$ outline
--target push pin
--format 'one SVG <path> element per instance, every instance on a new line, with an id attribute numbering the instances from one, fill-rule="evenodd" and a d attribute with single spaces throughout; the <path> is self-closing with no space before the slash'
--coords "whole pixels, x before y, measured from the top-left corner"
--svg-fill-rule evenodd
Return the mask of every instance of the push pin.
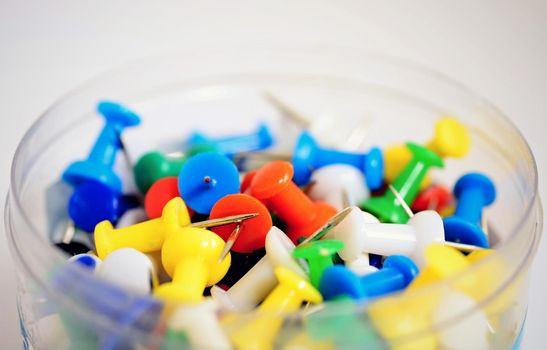
<path id="1" fill-rule="evenodd" d="M 274 270 L 279 283 L 258 308 L 256 312 L 256 317 L 245 325 L 230 334 L 231 342 L 239 349 L 256 349 L 271 348 L 274 340 L 283 322 L 283 315 L 287 313 L 297 311 L 303 302 L 315 303 L 319 303 L 323 301 L 321 294 L 304 278 L 289 269 L 279 267 Z"/>
<path id="2" fill-rule="evenodd" d="M 347 207 L 357 205 L 369 198 L 370 193 L 365 184 L 365 178 L 361 171 L 352 166 L 344 164 L 334 164 L 320 168 L 312 173 L 311 181 L 312 185 L 307 193 L 311 200 L 327 202 L 339 211 Z"/>
<path id="3" fill-rule="evenodd" d="M 96 275 L 106 281 L 132 292 L 142 295 L 147 295 L 151 293 L 153 289 L 157 287 L 158 283 L 158 278 L 157 269 L 149 257 L 142 253 L 131 248 L 123 248 L 115 251 L 108 255 L 97 270 Z"/>
<path id="4" fill-rule="evenodd" d="M 162 246 L 162 262 L 166 271 L 172 278 L 172 282 L 163 284 L 155 289 L 154 295 L 163 300 L 170 303 L 197 303 L 203 300 L 203 294 L 205 287 L 213 285 L 221 280 L 227 272 L 231 262 L 231 257 L 229 253 L 220 263 L 218 260 L 225 243 L 220 237 L 207 229 L 187 227 L 178 229 L 176 234 L 169 235 Z"/>
<path id="5" fill-rule="evenodd" d="M 346 295 L 358 300 L 365 298 L 370 299 L 399 291 L 405 289 L 417 276 L 419 271 L 417 266 L 406 256 L 393 255 L 387 258 L 384 263 L 384 267 L 380 270 L 366 275 L 362 277 L 358 276 L 345 267 L 340 265 L 333 266 L 326 269 L 321 279 L 319 289 L 326 300 L 330 300 L 341 295 Z"/>
<path id="6" fill-rule="evenodd" d="M 228 339 L 222 329 L 218 321 L 217 313 L 217 306 L 214 300 L 205 297 L 205 300 L 197 304 L 189 305 L 181 305 L 177 307 L 167 322 L 168 331 L 175 331 L 184 332 L 191 346 L 198 349 L 230 349 L 231 347 Z"/>
<path id="7" fill-rule="evenodd" d="M 107 221 L 100 222 L 95 229 L 95 245 L 99 257 L 104 258 L 113 251 L 120 248 L 132 248 L 144 253 L 148 253 L 160 250 L 164 241 L 167 236 L 185 226 L 204 228 L 212 227 L 240 222 L 257 216 L 257 213 L 252 213 L 214 219 L 190 224 L 190 219 L 184 202 L 180 197 L 176 197 L 167 203 L 163 210 L 161 218 L 153 219 L 127 227 L 114 229 L 111 223 Z"/>
<path id="8" fill-rule="evenodd" d="M 274 161 L 267 164 L 257 171 L 252 181 L 250 189 L 252 195 L 261 201 L 287 224 L 287 234 L 296 244 L 300 237 L 307 237 L 328 221 L 330 218 L 336 214 L 336 209 L 328 204 L 321 202 L 312 202 L 291 180 L 293 176 L 293 168 L 290 163 L 283 161 Z"/>
<path id="9" fill-rule="evenodd" d="M 274 268 L 279 267 L 284 267 L 293 271 L 303 277 L 307 276 L 300 266 L 292 256 L 292 252 L 295 246 L 289 238 L 280 230 L 276 227 L 272 227 L 266 237 L 266 255 L 260 260 L 239 280 L 229 289 L 225 291 L 219 287 L 213 286 L 211 290 L 211 295 L 220 305 L 224 310 L 245 312 L 250 311 L 258 305 L 273 289 L 277 283 L 274 274 Z"/>
<path id="10" fill-rule="evenodd" d="M 77 186 L 89 180 L 93 180 L 103 183 L 112 189 L 116 193 L 122 193 L 122 183 L 120 178 L 112 169 L 114 164 L 117 152 L 122 148 L 120 137 L 122 131 L 127 127 L 135 126 L 139 124 L 140 120 L 139 116 L 130 110 L 117 103 L 103 101 L 98 104 L 97 109 L 106 119 L 106 123 L 98 137 L 87 159 L 73 163 L 67 168 L 63 174 L 63 180 L 73 186 Z"/>
<path id="11" fill-rule="evenodd" d="M 114 192 L 111 188 L 100 182 L 89 180 L 76 187 L 69 200 L 68 207 L 69 216 L 77 227 L 87 232 L 93 232 L 96 225 L 102 221 L 107 220 L 111 222 L 115 225 L 125 212 L 139 206 L 138 199 L 132 196 L 122 195 L 118 192 Z"/>
<path id="12" fill-rule="evenodd" d="M 67 260 L 67 262 L 72 263 L 74 263 L 96 273 L 102 262 L 96 255 L 87 253 L 82 253 L 84 254 L 78 254 L 71 257 Z"/>
<path id="13" fill-rule="evenodd" d="M 133 169 L 134 176 L 136 185 L 141 193 L 146 194 L 150 187 L 159 180 L 167 177 L 178 176 L 183 165 L 187 159 L 183 153 L 174 153 L 165 155 L 161 152 L 153 151 L 145 154 L 138 160 Z"/>
<path id="14" fill-rule="evenodd" d="M 471 142 L 469 133 L 466 127 L 456 119 L 451 117 L 443 117 L 436 122 L 435 127 L 435 136 L 424 146 L 428 149 L 436 153 L 439 157 L 444 158 L 448 157 L 461 158 L 465 156 L 469 151 Z M 386 182 L 391 183 L 396 179 L 412 158 L 412 154 L 405 145 L 399 145 L 386 148 L 384 153 L 385 161 L 385 174 Z M 421 183 L 428 184 L 427 178 Z"/>
<path id="15" fill-rule="evenodd" d="M 314 170 L 318 169 L 324 166 L 335 164 L 344 164 L 353 166 L 362 171 L 366 179 L 366 183 L 372 191 L 381 187 L 383 183 L 383 157 L 379 148 L 373 147 L 368 153 L 353 153 L 324 148 L 320 147 L 309 133 L 305 131 L 300 134 L 296 144 L 293 157 L 294 173 L 294 182 L 299 185 L 305 185 L 310 179 Z"/>
<path id="16" fill-rule="evenodd" d="M 159 180 L 151 186 L 145 196 L 144 205 L 148 218 L 152 219 L 160 217 L 164 206 L 172 199 L 180 196 L 178 188 L 178 177 L 174 176 L 169 176 Z M 191 217 L 195 214 L 189 207 L 188 209 L 190 217 Z"/>
<path id="17" fill-rule="evenodd" d="M 180 194 L 185 200 L 191 208 L 200 214 L 209 214 L 212 208 L 217 201 L 226 195 L 238 193 L 240 188 L 239 174 L 237 169 L 233 162 L 226 157 L 217 153 L 209 152 L 199 154 L 188 159 L 183 166 L 179 175 L 179 188 Z"/>
<path id="18" fill-rule="evenodd" d="M 258 213 L 257 217 L 247 220 L 242 224 L 238 233 L 238 238 L 233 244 L 232 250 L 239 253 L 250 253 L 256 250 L 264 248 L 266 236 L 272 226 L 272 219 L 266 207 L 258 200 L 246 194 L 231 194 L 220 199 L 213 207 L 210 214 L 210 219 L 220 218 L 228 216 L 252 213 Z M 236 225 L 225 225 L 211 229 L 228 243 L 228 238 Z"/>
<path id="19" fill-rule="evenodd" d="M 438 212 L 442 215 L 454 201 L 453 195 L 449 189 L 444 186 L 435 184 L 430 186 L 426 189 L 419 193 L 415 199 L 412 205 L 412 210 L 415 212 L 426 210 L 434 210 Z"/>
<path id="20" fill-rule="evenodd" d="M 319 283 L 325 269 L 333 265 L 333 256 L 337 253 L 344 247 L 344 242 L 337 240 L 320 240 L 297 246 L 293 251 L 293 256 L 298 259 L 303 259 L 308 262 L 310 279 L 311 284 L 316 288 L 319 288 Z"/>
<path id="21" fill-rule="evenodd" d="M 469 173 L 460 178 L 457 182 L 454 188 L 454 194 L 458 201 L 454 216 L 443 219 L 446 238 L 452 241 L 473 244 L 481 247 L 488 248 L 489 246 L 488 238 L 481 228 L 481 219 L 483 209 L 493 203 L 496 197 L 496 189 L 491 179 L 484 175 L 479 173 Z"/>
<path id="22" fill-rule="evenodd" d="M 392 184 L 395 190 L 400 194 L 402 201 L 397 200 L 393 191 L 389 191 L 380 197 L 372 197 L 363 202 L 361 206 L 363 210 L 371 213 L 376 216 L 383 222 L 388 222 L 402 224 L 408 220 L 409 216 L 401 205 L 401 202 L 412 203 L 418 193 L 422 181 L 430 167 L 443 167 L 444 163 L 438 155 L 431 151 L 421 146 L 408 142 L 407 147 L 413 155 L 412 159 Z"/>
<path id="23" fill-rule="evenodd" d="M 188 147 L 204 145 L 209 145 L 217 152 L 224 155 L 229 156 L 242 152 L 248 152 L 266 149 L 274 144 L 274 138 L 269 128 L 265 123 L 261 123 L 256 131 L 252 133 L 218 138 L 211 138 L 200 132 L 195 132 L 191 134 L 186 143 Z"/>

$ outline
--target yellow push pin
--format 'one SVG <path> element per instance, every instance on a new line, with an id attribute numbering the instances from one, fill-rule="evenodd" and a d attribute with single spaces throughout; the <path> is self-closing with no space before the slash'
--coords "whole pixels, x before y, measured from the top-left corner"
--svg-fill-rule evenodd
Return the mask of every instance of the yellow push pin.
<path id="1" fill-rule="evenodd" d="M 230 337 L 234 345 L 239 349 L 272 349 L 275 338 L 283 322 L 283 315 L 297 310 L 303 302 L 315 303 L 319 303 L 323 301 L 321 294 L 304 278 L 288 269 L 283 267 L 278 267 L 274 271 L 279 283 L 275 289 L 271 292 L 257 310 L 255 318 L 242 327 L 233 332 Z"/>
<path id="2" fill-rule="evenodd" d="M 166 271 L 172 278 L 172 282 L 160 285 L 154 292 L 155 296 L 169 303 L 196 303 L 202 301 L 204 289 L 215 284 L 221 280 L 227 272 L 231 262 L 231 256 L 229 252 L 222 261 L 218 261 L 225 244 L 224 240 L 214 233 L 202 228 L 186 227 L 177 229 L 176 234 L 172 234 L 167 237 L 162 247 L 162 262 Z"/>
<path id="3" fill-rule="evenodd" d="M 438 154 L 441 158 L 450 157 L 459 158 L 463 157 L 469 152 L 471 141 L 469 133 L 466 127 L 456 119 L 452 117 L 443 117 L 438 120 L 435 125 L 435 132 L 434 136 L 425 146 L 432 151 Z M 405 145 L 396 145 L 384 149 L 384 165 L 386 182 L 391 183 L 400 173 L 408 163 L 412 157 L 410 152 Z M 422 188 L 429 185 L 430 179 L 426 178 L 422 184 Z"/>
<path id="4" fill-rule="evenodd" d="M 109 221 L 103 221 L 97 225 L 94 232 L 95 246 L 99 258 L 103 259 L 114 250 L 121 248 L 132 248 L 144 253 L 148 253 L 160 250 L 167 235 L 190 223 L 190 219 L 187 208 L 182 198 L 177 197 L 170 200 L 163 209 L 161 217 L 123 228 L 115 229 Z"/>

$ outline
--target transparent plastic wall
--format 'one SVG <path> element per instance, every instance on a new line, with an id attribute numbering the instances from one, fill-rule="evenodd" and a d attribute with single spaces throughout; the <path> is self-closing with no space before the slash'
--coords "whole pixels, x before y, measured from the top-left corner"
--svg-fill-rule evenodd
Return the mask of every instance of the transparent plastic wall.
<path id="1" fill-rule="evenodd" d="M 440 348 L 447 339 L 456 339 L 486 317 L 489 335 L 473 344 L 494 348 L 510 348 L 517 338 L 525 318 L 527 275 L 541 233 L 542 213 L 537 191 L 537 177 L 534 159 L 523 137 L 494 107 L 465 88 L 443 76 L 416 65 L 380 55 L 339 48 L 295 49 L 287 48 L 265 49 L 235 48 L 231 51 L 193 52 L 136 63 L 103 75 L 67 95 L 49 109 L 25 136 L 15 157 L 5 221 L 19 280 L 19 308 L 24 338 L 34 349 L 67 348 L 76 344 L 93 348 L 100 344 L 104 348 L 133 344 L 160 346 L 163 340 L 161 324 L 155 325 L 162 306 L 151 299 L 143 301 L 106 285 L 103 292 L 94 290 L 98 282 L 83 272 L 62 265 L 66 257 L 51 246 L 50 237 L 63 220 L 67 189 L 60 183 L 60 174 L 71 161 L 85 158 L 102 125 L 102 120 L 94 111 L 97 101 L 106 99 L 123 102 L 142 115 L 142 126 L 123 135 L 131 163 L 145 151 L 157 149 L 167 152 L 182 150 L 185 134 L 197 129 L 213 135 L 250 131 L 261 121 L 269 123 L 274 130 L 277 143 L 273 152 L 290 152 L 301 126 L 288 119 L 265 98 L 266 94 L 274 95 L 316 123 L 316 137 L 351 141 L 351 146 L 365 150 L 374 144 L 382 147 L 407 141 L 425 142 L 432 136 L 435 119 L 449 114 L 460 119 L 471 130 L 472 148 L 466 159 L 446 160 L 445 168 L 433 171 L 433 179 L 450 187 L 464 172 L 477 171 L 489 175 L 496 185 L 498 194 L 495 204 L 485 211 L 490 230 L 490 239 L 497 251 L 481 260 L 476 266 L 446 282 L 411 291 L 366 305 L 336 304 L 328 306 L 318 318 L 319 331 L 322 317 L 329 324 L 346 314 L 355 317 L 380 338 L 347 337 L 347 343 L 337 343 L 330 339 L 311 339 L 307 311 L 287 316 L 275 342 L 276 346 L 317 346 L 319 342 L 349 347 L 370 342 L 369 347 Z M 123 321 L 124 307 L 142 302 L 151 310 L 134 323 Z M 123 176 L 126 192 L 134 189 L 127 158 L 118 156 L 116 167 Z M 230 333 L 245 325 L 254 315 L 237 315 L 227 329 Z M 381 324 L 399 319 L 403 329 L 392 333 Z M 445 302 L 444 313 L 425 305 Z M 91 299 L 99 297 L 112 312 L 101 314 L 105 306 Z M 425 321 L 406 316 L 424 313 Z M 481 291 L 471 296 L 470 285 Z"/>

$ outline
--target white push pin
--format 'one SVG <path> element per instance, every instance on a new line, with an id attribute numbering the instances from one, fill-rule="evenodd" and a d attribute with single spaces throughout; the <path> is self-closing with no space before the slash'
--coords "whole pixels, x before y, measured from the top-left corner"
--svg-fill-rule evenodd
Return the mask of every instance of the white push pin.
<path id="1" fill-rule="evenodd" d="M 140 207 L 138 208 L 131 209 L 124 213 L 124 214 L 117 223 L 116 228 L 121 228 L 131 226 L 148 220 L 148 217 L 144 208 Z"/>
<path id="2" fill-rule="evenodd" d="M 171 330 L 181 331 L 185 333 L 192 348 L 199 349 L 231 349 L 232 347 L 230 343 L 219 324 L 217 313 L 217 304 L 212 298 L 207 298 L 203 301 L 194 305 L 183 305 L 177 307 L 170 318 L 167 322 L 167 327 Z"/>
<path id="3" fill-rule="evenodd" d="M 352 166 L 344 164 L 333 164 L 318 169 L 314 171 L 310 181 L 313 183 L 308 192 L 308 196 L 313 200 L 326 202 L 330 204 L 340 211 L 346 207 L 357 205 L 367 199 L 370 195 L 363 173 L 358 169 Z"/>
<path id="4" fill-rule="evenodd" d="M 279 229 L 275 226 L 271 228 L 266 237 L 265 243 L 266 255 L 257 263 L 239 280 L 227 291 L 217 286 L 211 287 L 211 295 L 219 304 L 223 310 L 232 311 L 249 311 L 254 309 L 274 288 L 278 283 L 274 273 L 274 268 L 282 266 L 288 268 L 302 276 L 307 276 L 296 260 L 292 257 L 292 251 L 295 247 L 291 240 Z"/>
<path id="5" fill-rule="evenodd" d="M 156 268 L 150 258 L 144 254 L 132 248 L 121 248 L 110 253 L 103 261 L 96 273 L 97 276 L 114 284 L 139 294 L 145 295 L 150 294 L 153 289 L 158 285 L 158 280 Z"/>
<path id="6" fill-rule="evenodd" d="M 477 350 L 490 348 L 488 338 L 490 331 L 490 326 L 487 317 L 474 300 L 468 296 L 459 292 L 451 291 L 444 294 L 434 310 L 432 314 L 432 324 L 438 331 L 439 340 L 443 349 L 460 350 Z M 461 322 L 450 322 L 460 315 L 463 310 L 469 310 L 465 314 L 465 321 Z"/>

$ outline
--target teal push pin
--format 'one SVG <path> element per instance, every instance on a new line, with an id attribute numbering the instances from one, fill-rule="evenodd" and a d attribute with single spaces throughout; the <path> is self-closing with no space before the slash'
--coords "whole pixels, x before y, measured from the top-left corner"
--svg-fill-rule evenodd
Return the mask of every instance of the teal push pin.
<path id="1" fill-rule="evenodd" d="M 383 222 L 402 224 L 406 223 L 410 217 L 400 202 L 402 201 L 411 205 L 419 192 L 422 181 L 431 167 L 444 167 L 444 163 L 438 155 L 424 147 L 414 143 L 406 143 L 413 156 L 411 160 L 400 174 L 395 180 L 392 185 L 401 198 L 399 199 L 393 191 L 388 191 L 382 196 L 369 198 L 362 203 L 361 208 L 377 217 Z"/>
<path id="2" fill-rule="evenodd" d="M 133 172 L 136 185 L 141 193 L 145 194 L 154 183 L 163 178 L 173 176 L 178 176 L 183 165 L 187 158 L 182 153 L 168 154 L 166 155 L 157 151 L 152 151 L 141 156 L 133 168 Z"/>
<path id="3" fill-rule="evenodd" d="M 261 123 L 256 131 L 248 134 L 236 135 L 219 138 L 212 138 L 200 132 L 195 132 L 191 134 L 186 143 L 188 147 L 203 146 L 203 145 L 212 147 L 217 152 L 227 156 L 231 156 L 237 153 L 255 151 L 265 149 L 271 146 L 274 142 L 273 136 L 269 128 L 265 123 Z"/>
<path id="4" fill-rule="evenodd" d="M 318 288 L 321 277 L 325 269 L 333 265 L 333 256 L 338 252 L 344 248 L 344 243 L 341 241 L 332 239 L 334 240 L 318 240 L 300 245 L 293 250 L 293 256 L 298 259 L 305 259 L 308 263 L 309 267 L 310 281 L 314 287 Z"/>
<path id="5" fill-rule="evenodd" d="M 98 112 L 104 116 L 106 122 L 93 147 L 87 159 L 73 163 L 67 168 L 63 174 L 63 180 L 73 186 L 77 186 L 89 180 L 94 180 L 105 184 L 118 194 L 122 191 L 122 185 L 121 180 L 117 174 L 113 171 L 113 167 L 118 151 L 123 148 L 120 137 L 122 132 L 125 128 L 138 125 L 140 122 L 140 118 L 137 114 L 123 106 L 113 102 L 103 101 L 98 104 L 97 108 Z"/>

